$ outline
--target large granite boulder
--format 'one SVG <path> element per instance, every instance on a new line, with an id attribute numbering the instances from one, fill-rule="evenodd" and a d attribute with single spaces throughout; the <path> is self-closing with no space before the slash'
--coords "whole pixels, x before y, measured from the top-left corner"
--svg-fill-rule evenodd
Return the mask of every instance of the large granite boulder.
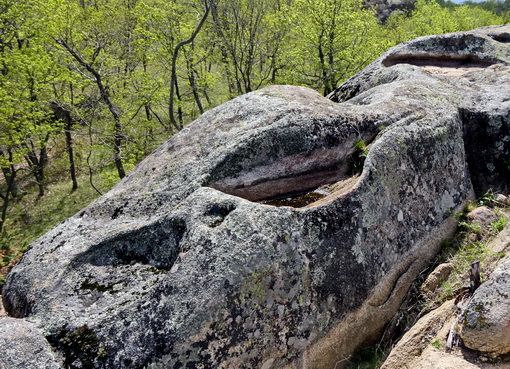
<path id="1" fill-rule="evenodd" d="M 424 38 L 397 46 L 327 98 L 307 88 L 274 86 L 236 98 L 208 112 L 160 147 L 110 192 L 36 241 L 8 277 L 3 296 L 6 310 L 15 318 L 29 318 L 43 331 L 49 343 L 64 356 L 65 368 L 293 368 L 322 369 L 339 367 L 358 345 L 376 336 L 398 308 L 410 284 L 439 249 L 440 242 L 456 225 L 451 215 L 473 196 L 473 182 L 477 191 L 508 184 L 508 168 L 502 164 L 510 151 L 508 136 L 510 103 L 510 47 L 496 37 L 510 31 L 508 26 L 464 33 Z M 491 161 L 484 168 L 477 153 Z"/>

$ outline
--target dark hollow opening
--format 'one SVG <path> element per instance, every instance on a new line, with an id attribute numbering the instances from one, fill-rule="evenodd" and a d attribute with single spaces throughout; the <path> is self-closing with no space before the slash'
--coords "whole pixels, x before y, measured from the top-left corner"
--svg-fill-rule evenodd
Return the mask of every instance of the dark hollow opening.
<path id="1" fill-rule="evenodd" d="M 491 60 L 482 59 L 473 55 L 434 55 L 398 54 L 388 56 L 383 62 L 384 67 L 390 67 L 399 64 L 408 64 L 423 67 L 430 66 L 444 68 L 486 68 L 496 63 Z"/>
<path id="2" fill-rule="evenodd" d="M 112 265 L 112 266 L 136 264 L 136 263 L 148 265 L 160 270 L 168 270 L 172 267 L 180 252 L 180 243 L 186 231 L 186 226 L 184 220 L 174 218 L 155 224 L 147 226 L 140 229 L 117 235 L 112 239 L 104 241 L 83 253 L 75 256 L 75 264 L 87 263 L 98 266 Z"/>
<path id="3" fill-rule="evenodd" d="M 503 43 L 510 43 L 510 33 L 505 32 L 506 33 L 497 34 L 493 34 L 489 36 L 496 41 Z"/>
<path id="4" fill-rule="evenodd" d="M 463 122 L 465 151 L 472 184 L 477 197 L 482 197 L 488 190 L 507 192 L 510 186 L 510 142 L 503 139 L 510 136 L 510 123 L 507 117 L 503 116 L 490 115 L 485 112 L 474 111 L 466 109 L 460 109 L 460 116 Z M 500 120 L 501 124 L 491 124 L 496 120 Z"/>

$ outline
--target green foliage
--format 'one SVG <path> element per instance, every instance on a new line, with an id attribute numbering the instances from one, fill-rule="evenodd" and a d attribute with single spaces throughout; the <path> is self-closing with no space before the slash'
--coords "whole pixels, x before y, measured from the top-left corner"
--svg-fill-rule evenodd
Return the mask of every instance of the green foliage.
<path id="1" fill-rule="evenodd" d="M 434 339 L 431 343 L 432 347 L 433 347 L 438 350 L 442 350 L 443 349 L 443 345 L 441 341 L 442 340 L 436 339 Z"/>
<path id="2" fill-rule="evenodd" d="M 455 291 L 455 289 L 451 281 L 447 279 L 447 281 L 442 282 L 440 286 L 440 292 L 438 297 L 437 298 L 438 301 L 441 302 L 445 301 L 454 297 Z"/>
<path id="3" fill-rule="evenodd" d="M 381 35 L 385 34 L 383 27 L 378 23 L 371 10 L 363 8 L 361 0 L 336 0 L 332 1 L 312 0 L 296 0 L 292 14 L 295 24 L 290 35 L 291 41 L 288 52 L 289 77 L 294 83 L 304 84 L 323 91 L 325 95 L 333 90 L 337 85 L 351 76 L 379 56 L 381 52 L 391 46 L 392 42 Z"/>
<path id="4" fill-rule="evenodd" d="M 494 203 L 495 199 L 495 195 L 492 190 L 493 189 L 489 189 L 482 197 L 479 201 L 479 203 L 480 205 L 489 206 Z"/>
<path id="5" fill-rule="evenodd" d="M 461 273 L 465 273 L 470 267 L 471 263 L 478 260 L 482 263 L 490 253 L 485 242 L 478 242 L 468 243 L 461 248 L 456 254 L 454 260 L 454 268 L 457 272 Z"/>
<path id="6" fill-rule="evenodd" d="M 360 349 L 347 361 L 345 367 L 348 369 L 375 369 L 380 368 L 386 357 L 389 352 L 384 351 L 379 348 L 375 346 Z"/>
<path id="7" fill-rule="evenodd" d="M 354 151 L 352 155 L 351 155 L 349 172 L 351 175 L 358 174 L 362 172 L 365 160 L 368 155 L 368 148 L 366 142 L 362 139 L 358 139 L 354 144 Z"/>
<path id="8" fill-rule="evenodd" d="M 496 234 L 500 232 L 507 226 L 508 222 L 508 218 L 502 215 L 500 215 L 498 219 L 492 223 L 491 223 L 490 227 L 492 231 L 492 232 L 496 233 Z"/>
<path id="9" fill-rule="evenodd" d="M 402 42 L 409 39 L 425 35 L 446 33 L 471 29 L 479 27 L 504 23 L 504 18 L 490 11 L 477 7 L 467 5 L 446 7 L 442 6 L 437 2 L 432 0 L 417 0 L 415 9 L 410 18 L 403 14 L 393 14 L 388 21 L 388 26 L 391 36 L 398 42 Z"/>
<path id="10" fill-rule="evenodd" d="M 464 221 L 463 221 L 459 223 L 459 225 L 460 229 L 464 231 L 473 233 L 479 235 L 481 234 L 482 230 L 482 228 L 480 224 L 476 223 L 472 223 Z"/>
<path id="11" fill-rule="evenodd" d="M 488 245 L 494 237 L 508 225 L 508 218 L 501 210 L 495 209 L 499 214 L 499 219 L 487 226 L 483 227 L 479 224 L 471 223 L 466 219 L 465 214 L 473 209 L 476 203 L 470 203 L 463 212 L 456 216 L 460 220 L 458 230 L 453 238 L 443 241 L 441 251 L 441 259 L 453 263 L 453 271 L 447 280 L 442 283 L 436 295 L 429 299 L 428 305 L 432 306 L 436 306 L 449 299 L 453 298 L 460 289 L 468 284 L 469 280 L 469 272 L 471 265 L 474 261 L 480 261 L 482 275 L 482 279 L 487 272 L 491 270 L 498 260 L 505 256 L 505 253 L 491 251 Z M 491 194 L 486 194 L 484 198 L 492 198 Z M 477 235 L 477 241 L 473 241 L 473 234 Z M 484 203 L 483 198 L 479 203 Z"/>
<path id="12" fill-rule="evenodd" d="M 360 139 L 355 142 L 354 146 L 357 151 L 360 152 L 363 157 L 367 157 L 368 153 L 368 148 L 366 142 L 362 139 Z"/>

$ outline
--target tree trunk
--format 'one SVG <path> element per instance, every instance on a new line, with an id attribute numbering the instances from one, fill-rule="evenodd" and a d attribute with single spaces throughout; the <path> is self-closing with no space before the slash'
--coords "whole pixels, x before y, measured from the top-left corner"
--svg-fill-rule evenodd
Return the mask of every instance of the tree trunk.
<path id="1" fill-rule="evenodd" d="M 63 39 L 56 39 L 55 41 L 70 53 L 73 58 L 93 76 L 100 93 L 101 98 L 108 108 L 114 120 L 114 133 L 113 142 L 114 146 L 113 151 L 114 157 L 114 161 L 120 180 L 126 176 L 121 156 L 121 150 L 123 139 L 123 129 L 120 118 L 120 112 L 117 107 L 113 104 L 108 87 L 103 83 L 101 75 L 93 66 L 92 64 L 86 62 L 80 54 L 66 43 Z M 101 51 L 101 47 L 97 47 L 92 58 L 94 60 Z"/>
<path id="2" fill-rule="evenodd" d="M 69 161 L 69 167 L 70 175 L 72 182 L 72 190 L 73 192 L 78 189 L 78 185 L 76 173 L 75 162 L 74 157 L 73 140 L 72 133 L 73 125 L 72 118 L 70 112 L 66 111 L 65 118 L 65 132 L 66 150 L 68 155 Z"/>
<path id="3" fill-rule="evenodd" d="M 178 110 L 178 117 L 179 123 L 178 128 L 180 131 L 183 127 L 183 114 L 182 105 L 180 104 L 181 100 L 181 95 L 180 95 L 178 82 L 176 79 L 175 84 L 175 93 L 178 103 L 179 101 Z"/>
<path id="4" fill-rule="evenodd" d="M 39 194 L 40 197 L 44 196 L 45 192 L 45 168 L 48 161 L 47 150 L 46 145 L 47 139 L 46 139 L 43 145 L 39 150 L 39 164 L 36 168 L 36 170 L 38 174 L 39 182 L 38 180 Z"/>
<path id="5" fill-rule="evenodd" d="M 0 224 L 0 233 L 4 230 L 5 221 L 7 217 L 7 213 L 10 201 L 10 196 L 13 182 L 14 178 L 7 183 L 7 189 L 5 195 L 5 197 L 1 196 L 3 197 L 3 201 L 1 213 Z"/>
<path id="6" fill-rule="evenodd" d="M 200 98 L 198 89 L 195 77 L 196 73 L 193 66 L 193 58 L 192 54 L 188 56 L 187 56 L 186 60 L 187 64 L 188 78 L 189 83 L 192 90 L 192 93 L 194 97 L 195 102 L 199 110 L 200 114 L 203 114 L 204 112 L 203 106 Z"/>
<path id="7" fill-rule="evenodd" d="M 15 185 L 15 180 L 16 172 L 13 162 L 12 164 L 13 157 L 12 152 L 9 148 L 7 151 L 8 155 L 8 159 L 10 164 L 9 168 L 5 168 L 10 175 L 6 176 L 5 177 L 6 171 L 3 170 L 7 186 L 6 190 L 5 195 L 0 195 L 3 200 L 1 211 L 0 220 L 0 233 L 3 231 L 5 223 L 7 217 L 7 213 L 10 202 L 10 196 L 13 195 L 13 189 Z M 5 156 L 4 150 L 0 150 L 0 155 Z"/>
<path id="8" fill-rule="evenodd" d="M 219 44 L 219 48 L 221 53 L 221 60 L 224 66 L 225 72 L 226 77 L 229 90 L 229 94 L 230 98 L 234 98 L 236 94 L 236 85 L 239 94 L 240 85 L 237 76 L 237 65 L 235 62 L 235 54 L 232 50 L 232 54 L 234 62 L 234 69 L 236 74 L 235 78 L 233 77 L 230 69 L 228 45 L 228 41 L 222 29 L 221 22 L 219 18 L 216 0 L 210 0 L 211 12 L 212 17 L 215 28 L 215 32 L 220 35 L 221 40 Z"/>
<path id="9" fill-rule="evenodd" d="M 71 114 L 70 107 L 66 107 L 61 103 L 57 102 L 53 102 L 49 104 L 53 111 L 54 117 L 57 120 L 63 121 L 64 125 L 64 131 L 66 147 L 66 151 L 68 155 L 69 163 L 69 171 L 72 182 L 72 191 L 74 192 L 78 187 L 75 164 L 72 132 L 73 130 L 73 120 Z M 70 85 L 71 99 L 71 107 L 73 103 L 73 90 L 72 85 Z"/>
<path id="10" fill-rule="evenodd" d="M 193 42 L 196 37 L 200 31 L 206 20 L 208 16 L 210 8 L 209 5 L 208 0 L 204 0 L 205 11 L 202 17 L 194 30 L 189 38 L 178 43 L 175 48 L 173 52 L 171 66 L 171 79 L 170 83 L 169 106 L 169 116 L 171 124 L 175 127 L 182 127 L 182 110 L 180 117 L 180 126 L 178 126 L 175 117 L 174 97 L 176 93 L 178 94 L 177 78 L 176 67 L 177 62 L 178 54 L 181 48 L 190 43 Z"/>
<path id="11" fill-rule="evenodd" d="M 2 170 L 6 183 L 12 182 L 11 186 L 10 193 L 13 198 L 17 197 L 19 193 L 19 190 L 17 184 L 15 180 L 15 169 L 14 172 L 12 166 L 9 167 L 3 167 Z"/>
<path id="12" fill-rule="evenodd" d="M 102 195 L 102 193 L 95 185 L 93 181 L 93 168 L 92 168 L 90 160 L 92 155 L 93 139 L 92 130 L 92 122 L 89 122 L 88 125 L 89 150 L 88 155 L 86 161 L 88 167 L 89 173 L 89 182 L 92 188 L 100 195 Z"/>
<path id="13" fill-rule="evenodd" d="M 323 39 L 323 35 L 322 32 L 319 38 L 318 53 L 321 70 L 324 89 L 324 96 L 327 96 L 332 90 L 330 80 L 330 78 L 328 74 L 328 70 L 326 65 L 325 58 L 322 41 Z"/>
<path id="14" fill-rule="evenodd" d="M 120 179 L 124 178 L 126 175 L 121 156 L 122 134 L 122 126 L 119 117 L 115 118 L 114 133 L 114 162 Z"/>
<path id="15" fill-rule="evenodd" d="M 45 192 L 45 175 L 44 170 L 48 160 L 47 153 L 46 145 L 49 138 L 49 133 L 41 144 L 41 146 L 39 149 L 39 154 L 38 156 L 37 151 L 32 141 L 28 140 L 30 145 L 24 145 L 28 148 L 25 158 L 34 177 L 38 187 L 38 196 L 40 197 L 44 196 Z"/>

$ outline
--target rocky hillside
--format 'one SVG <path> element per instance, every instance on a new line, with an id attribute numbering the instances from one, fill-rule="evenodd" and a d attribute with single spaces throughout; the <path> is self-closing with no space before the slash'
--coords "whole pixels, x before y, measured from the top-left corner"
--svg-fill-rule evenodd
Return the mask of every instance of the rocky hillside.
<path id="1" fill-rule="evenodd" d="M 36 241 L 8 277 L 2 298 L 9 317 L 0 320 L 0 365 L 9 368 L 70 368 L 213 368 L 312 369 L 339 368 L 362 343 L 377 338 L 387 322 L 394 316 L 413 281 L 438 253 L 442 241 L 454 231 L 457 223 L 453 215 L 476 196 L 490 189 L 508 190 L 510 175 L 510 26 L 440 36 L 426 37 L 395 47 L 326 98 L 309 89 L 289 86 L 275 86 L 242 96 L 209 111 L 163 145 L 107 194 Z"/>
<path id="2" fill-rule="evenodd" d="M 509 198 L 500 195 L 491 199 L 482 200 L 490 206 L 481 206 L 459 216 L 463 219 L 456 235 L 452 240 L 458 243 L 446 262 L 438 265 L 421 286 L 421 291 L 428 305 L 437 307 L 419 319 L 395 346 L 380 369 L 403 369 L 411 367 L 416 369 L 479 368 L 486 369 L 490 368 L 503 369 L 510 367 L 507 357 L 510 350 L 510 334 L 508 330 L 510 274 L 508 253 L 510 252 Z M 475 269 L 479 273 L 482 284 L 473 279 Z"/>

